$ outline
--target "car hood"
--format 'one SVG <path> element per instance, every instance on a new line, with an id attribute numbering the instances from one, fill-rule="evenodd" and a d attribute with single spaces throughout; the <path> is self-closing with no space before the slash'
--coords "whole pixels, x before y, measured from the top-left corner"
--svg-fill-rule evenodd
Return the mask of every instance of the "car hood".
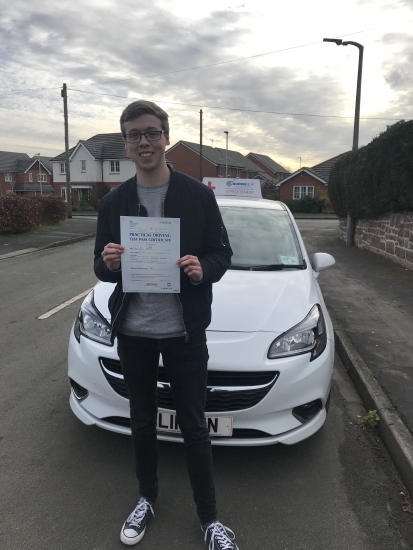
<path id="1" fill-rule="evenodd" d="M 207 330 L 212 331 L 241 332 L 253 332 L 264 331 L 282 333 L 294 326 L 305 318 L 314 304 L 320 302 L 315 281 L 311 269 L 266 272 L 229 270 L 221 280 L 213 285 L 212 321 Z M 108 301 L 115 284 L 98 282 L 94 290 L 94 303 L 104 317 L 109 320 Z"/>
<path id="2" fill-rule="evenodd" d="M 317 290 L 311 269 L 306 270 L 262 272 L 229 270 L 220 282 L 214 285 L 213 293 L 212 321 L 208 331 L 236 331 L 246 332 L 267 331 L 281 333 L 289 329 L 304 319 L 313 305 L 319 301 Z"/>

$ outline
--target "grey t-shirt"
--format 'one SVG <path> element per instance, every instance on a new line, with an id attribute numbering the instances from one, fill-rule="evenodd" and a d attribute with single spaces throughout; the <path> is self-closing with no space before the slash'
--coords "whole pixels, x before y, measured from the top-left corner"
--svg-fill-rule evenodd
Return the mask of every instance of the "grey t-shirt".
<path id="1" fill-rule="evenodd" d="M 173 294 L 141 293 L 134 293 L 125 318 L 120 328 L 120 332 L 132 336 L 140 336 L 152 338 L 163 338 L 181 336 L 184 334 L 184 327 L 181 306 L 177 295 Z M 159 217 L 163 216 L 163 204 L 169 184 L 169 181 L 165 184 L 157 187 L 147 187 L 137 184 L 137 190 L 139 201 L 147 210 L 147 215 L 151 217 Z"/>

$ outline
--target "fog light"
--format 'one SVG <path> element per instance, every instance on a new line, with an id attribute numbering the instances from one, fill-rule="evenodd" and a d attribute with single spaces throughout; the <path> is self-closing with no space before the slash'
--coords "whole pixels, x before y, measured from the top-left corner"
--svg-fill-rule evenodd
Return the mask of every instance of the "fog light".
<path id="1" fill-rule="evenodd" d="M 307 422 L 317 415 L 322 408 L 322 403 L 321 399 L 317 399 L 317 400 L 309 402 L 300 406 L 294 408 L 292 412 L 293 416 L 302 423 Z"/>
<path id="2" fill-rule="evenodd" d="M 75 397 L 79 403 L 81 402 L 88 397 L 88 391 L 83 387 L 79 384 L 74 381 L 74 380 L 70 379 L 70 383 L 73 393 Z"/>

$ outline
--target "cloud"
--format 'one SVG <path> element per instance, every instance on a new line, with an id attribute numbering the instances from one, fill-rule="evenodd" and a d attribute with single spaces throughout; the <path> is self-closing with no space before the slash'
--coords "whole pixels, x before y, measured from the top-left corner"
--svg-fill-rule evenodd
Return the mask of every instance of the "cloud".
<path id="1" fill-rule="evenodd" d="M 253 150 L 278 158 L 293 159 L 301 155 L 303 164 L 311 165 L 351 148 L 353 119 L 312 117 L 231 111 L 225 108 L 325 115 L 342 115 L 347 108 L 349 95 L 344 78 L 318 64 L 314 53 L 314 73 L 309 75 L 304 50 L 300 50 L 302 67 L 292 68 L 287 54 L 263 59 L 223 63 L 227 60 L 249 55 L 242 49 L 251 33 L 251 15 L 237 2 L 231 7 L 208 12 L 203 16 L 182 18 L 163 0 L 152 0 L 150 6 L 140 0 L 124 0 L 122 6 L 111 0 L 62 1 L 58 3 L 16 0 L 0 14 L 0 61 L 3 71 L 0 114 L 0 148 L 32 145 L 36 152 L 47 150 L 56 155 L 63 149 L 63 128 L 61 84 L 68 84 L 70 141 L 72 145 L 97 133 L 118 131 L 119 114 L 134 97 L 156 100 L 171 114 L 171 140 L 185 139 L 196 141 L 199 137 L 199 108 L 204 109 L 204 143 L 225 146 L 224 130 L 230 131 L 230 147 L 247 152 Z M 406 91 L 411 89 L 411 40 L 409 35 L 387 35 L 383 40 L 383 47 L 400 50 L 400 58 L 389 55 L 382 67 L 387 83 L 397 96 L 397 101 L 381 116 L 394 116 L 398 109 L 407 113 L 411 101 Z M 385 127 L 385 121 L 361 121 L 360 143 L 367 143 Z M 250 42 L 256 53 L 269 37 L 255 34 Z M 214 64 L 218 66 L 173 73 L 187 68 Z"/>
<path id="2" fill-rule="evenodd" d="M 384 78 L 387 84 L 396 94 L 395 98 L 390 105 L 388 111 L 395 116 L 411 119 L 413 116 L 413 98 L 411 92 L 413 85 L 413 39 L 412 35 L 391 33 L 393 34 L 386 34 L 383 38 L 384 43 L 394 47 L 394 52 L 383 62 L 383 72 Z"/>
<path id="3" fill-rule="evenodd" d="M 127 2 L 120 11 L 117 4 L 104 4 L 102 8 L 91 9 L 93 2 L 85 2 L 81 14 L 76 4 L 72 8 L 67 5 L 63 12 L 59 10 L 38 11 L 35 6 L 28 8 L 27 3 L 17 0 L 16 9 L 22 8 L 19 14 L 1 23 L 0 38 L 7 47 L 2 56 L 6 62 L 17 62 L 26 67 L 42 65 L 62 77 L 80 81 L 99 82 L 109 78 L 145 75 L 169 71 L 182 66 L 191 66 L 217 61 L 236 42 L 239 25 L 240 15 L 226 10 L 212 13 L 201 21 L 181 21 L 171 12 L 167 12 L 153 3 L 149 9 L 146 4 Z"/>
<path id="4" fill-rule="evenodd" d="M 382 38 L 385 44 L 398 46 L 398 51 L 395 53 L 383 63 L 384 77 L 387 83 L 393 90 L 398 91 L 407 89 L 413 85 L 413 37 L 405 34 L 394 34 L 387 34 Z"/>

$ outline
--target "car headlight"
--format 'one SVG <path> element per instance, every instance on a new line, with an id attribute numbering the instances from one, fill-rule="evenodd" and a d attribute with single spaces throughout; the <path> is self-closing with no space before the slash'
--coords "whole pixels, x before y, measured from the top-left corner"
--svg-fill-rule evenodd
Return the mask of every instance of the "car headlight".
<path id="1" fill-rule="evenodd" d="M 311 310 L 304 320 L 274 340 L 271 345 L 268 352 L 268 358 L 273 359 L 297 355 L 310 352 L 311 356 L 310 361 L 314 360 L 317 357 L 324 351 L 327 342 L 325 322 L 321 308 L 317 303 Z"/>
<path id="2" fill-rule="evenodd" d="M 80 335 L 106 345 L 111 346 L 111 327 L 98 310 L 94 303 L 94 291 L 92 290 L 84 300 L 81 306 L 76 320 L 74 326 L 74 334 L 77 340 L 80 342 Z"/>

